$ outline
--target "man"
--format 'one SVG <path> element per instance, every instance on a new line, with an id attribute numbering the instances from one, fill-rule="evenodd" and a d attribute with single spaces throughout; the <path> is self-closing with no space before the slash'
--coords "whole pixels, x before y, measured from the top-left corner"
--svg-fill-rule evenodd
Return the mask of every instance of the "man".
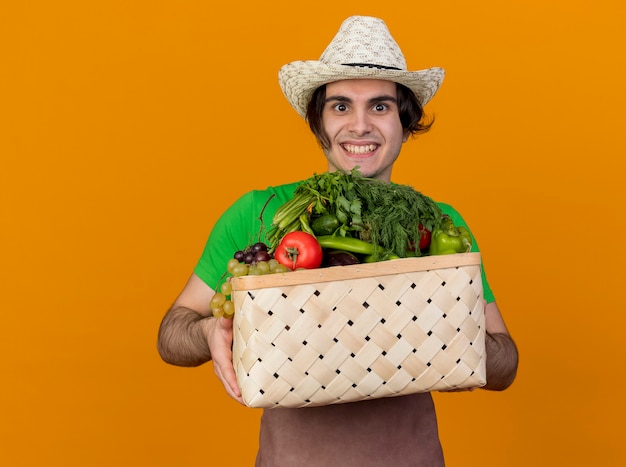
<path id="1" fill-rule="evenodd" d="M 318 61 L 303 61 L 287 64 L 280 70 L 279 81 L 285 95 L 296 111 L 306 119 L 320 143 L 328 162 L 328 171 L 349 170 L 357 166 L 363 175 L 390 182 L 393 165 L 409 136 L 429 130 L 430 123 L 425 121 L 422 110 L 441 84 L 444 72 L 439 67 L 415 72 L 407 71 L 404 56 L 382 20 L 376 18 L 356 16 L 347 19 Z M 444 464 L 432 398 L 429 393 L 310 408 L 265 410 L 261 423 L 260 446 L 257 459 L 258 466 L 330 466 L 439 466 Z M 214 227 L 202 257 L 185 287 L 163 320 L 159 334 L 159 350 L 164 360 L 175 365 L 194 366 L 213 360 L 215 372 L 230 396 L 243 403 L 232 364 L 232 320 L 211 317 L 209 306 L 216 285 L 233 253 L 243 247 L 260 226 L 258 218 L 261 209 L 270 196 L 274 195 L 264 214 L 270 220 L 277 208 L 289 199 L 298 183 L 247 193 L 223 214 Z M 510 336 L 488 284 L 485 279 L 487 389 L 504 390 L 514 381 L 518 360 L 516 347 Z M 460 215 L 449 206 L 441 204 L 443 210 L 453 216 L 456 223 L 465 225 Z"/>

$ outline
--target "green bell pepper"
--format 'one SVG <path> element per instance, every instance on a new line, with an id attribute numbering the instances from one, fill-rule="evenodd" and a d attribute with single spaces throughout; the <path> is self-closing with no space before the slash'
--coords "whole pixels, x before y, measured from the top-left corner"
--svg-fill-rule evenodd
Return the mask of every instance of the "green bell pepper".
<path id="1" fill-rule="evenodd" d="M 441 255 L 459 253 L 465 253 L 470 251 L 472 246 L 472 238 L 468 229 L 462 226 L 455 226 L 450 216 L 443 214 L 440 225 L 433 230 L 431 237 L 431 241 L 429 249 L 429 255 Z"/>

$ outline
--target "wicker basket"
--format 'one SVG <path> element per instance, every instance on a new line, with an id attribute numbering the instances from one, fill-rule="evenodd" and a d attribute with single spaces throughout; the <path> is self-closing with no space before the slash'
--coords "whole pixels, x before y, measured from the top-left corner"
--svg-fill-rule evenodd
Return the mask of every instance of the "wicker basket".
<path id="1" fill-rule="evenodd" d="M 245 402 L 249 407 L 300 407 L 326 405 L 422 392 L 483 386 L 486 382 L 484 348 L 484 313 L 479 253 L 401 259 L 376 263 L 296 271 L 280 274 L 234 278 L 232 296 L 235 306 L 233 356 L 238 382 Z"/>

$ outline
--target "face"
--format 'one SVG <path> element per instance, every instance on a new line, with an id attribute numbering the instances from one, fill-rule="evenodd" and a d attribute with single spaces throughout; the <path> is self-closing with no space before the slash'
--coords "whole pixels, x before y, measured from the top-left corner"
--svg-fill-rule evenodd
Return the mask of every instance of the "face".
<path id="1" fill-rule="evenodd" d="M 390 182 L 392 167 L 400 152 L 403 143 L 407 140 L 408 134 L 403 130 L 399 117 L 395 83 L 382 80 L 343 80 L 326 85 L 326 98 L 322 114 L 322 122 L 323 128 L 330 142 L 330 147 L 324 151 L 328 161 L 328 170 L 332 172 L 339 169 L 348 171 L 357 166 L 363 176 Z"/>

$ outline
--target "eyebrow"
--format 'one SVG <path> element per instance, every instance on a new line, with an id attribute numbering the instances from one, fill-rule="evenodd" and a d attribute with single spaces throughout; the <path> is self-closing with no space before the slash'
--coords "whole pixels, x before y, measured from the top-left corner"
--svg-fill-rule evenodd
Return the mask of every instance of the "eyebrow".
<path id="1" fill-rule="evenodd" d="M 367 100 L 368 105 L 372 105 L 376 103 L 383 102 L 390 102 L 397 103 L 397 98 L 386 94 L 384 94 L 379 96 L 373 97 Z M 352 99 L 346 96 L 340 95 L 333 95 L 329 96 L 325 99 L 325 103 L 333 102 L 341 102 L 352 103 Z"/>

